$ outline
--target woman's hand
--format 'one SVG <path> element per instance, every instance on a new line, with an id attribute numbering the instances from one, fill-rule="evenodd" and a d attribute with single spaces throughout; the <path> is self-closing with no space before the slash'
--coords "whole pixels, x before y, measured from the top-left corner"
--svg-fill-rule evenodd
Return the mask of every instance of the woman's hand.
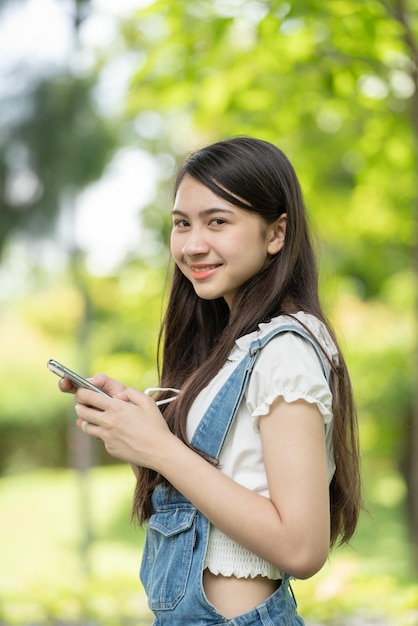
<path id="1" fill-rule="evenodd" d="M 77 425 L 88 435 L 102 440 L 108 453 L 112 456 L 133 465 L 147 467 L 158 471 L 160 457 L 166 453 L 167 447 L 175 437 L 170 431 L 160 411 L 152 398 L 133 388 L 123 388 L 114 398 L 109 398 L 98 393 L 80 387 L 75 393 L 76 411 L 78 416 Z M 91 382 L 98 383 L 98 378 L 94 377 Z M 107 392 L 110 387 L 103 387 Z"/>
<path id="2" fill-rule="evenodd" d="M 97 373 L 92 377 L 87 379 L 87 380 L 103 390 L 112 397 L 121 393 L 127 388 L 122 383 L 102 373 Z M 70 380 L 64 377 L 60 379 L 58 384 L 59 388 L 62 392 L 75 394 L 79 387 L 74 386 Z"/>

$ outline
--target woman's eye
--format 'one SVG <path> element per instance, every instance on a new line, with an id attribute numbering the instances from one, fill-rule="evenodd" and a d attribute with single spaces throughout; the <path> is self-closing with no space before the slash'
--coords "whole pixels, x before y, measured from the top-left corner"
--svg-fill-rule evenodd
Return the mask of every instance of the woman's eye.
<path id="1" fill-rule="evenodd" d="M 175 227 L 184 228 L 185 228 L 190 225 L 189 224 L 186 220 L 182 219 L 180 220 L 175 220 L 174 225 Z"/>
<path id="2" fill-rule="evenodd" d="M 211 220 L 211 224 L 215 226 L 220 226 L 227 222 L 224 219 L 220 218 L 213 218 L 215 219 Z"/>

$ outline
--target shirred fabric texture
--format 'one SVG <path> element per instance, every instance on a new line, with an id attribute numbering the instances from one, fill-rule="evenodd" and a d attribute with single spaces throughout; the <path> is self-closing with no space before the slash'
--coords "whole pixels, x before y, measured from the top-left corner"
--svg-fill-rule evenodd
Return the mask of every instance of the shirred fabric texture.
<path id="1" fill-rule="evenodd" d="M 332 452 L 332 396 L 319 359 L 311 343 L 295 333 L 285 332 L 272 339 L 263 349 L 255 365 L 235 419 L 228 433 L 220 458 L 220 470 L 237 482 L 266 497 L 270 497 L 263 462 L 261 439 L 258 427 L 259 416 L 268 414 L 271 406 L 277 398 L 282 397 L 288 402 L 302 399 L 317 406 L 323 418 L 327 449 L 329 481 L 331 481 L 335 468 Z M 295 316 L 280 316 L 272 319 L 269 323 L 260 325 L 259 330 L 238 339 L 226 363 L 208 386 L 199 394 L 191 408 L 188 418 L 187 433 L 190 441 L 201 418 L 217 393 L 248 350 L 251 342 L 268 334 L 273 329 L 286 323 L 294 323 L 297 319 L 311 332 L 326 354 L 335 363 L 339 362 L 337 350 L 324 325 L 314 316 L 299 311 Z M 273 579 L 281 579 L 283 573 L 233 541 L 216 528 L 211 526 L 205 561 L 205 566 L 215 574 L 240 577 L 253 577 L 260 575 Z"/>

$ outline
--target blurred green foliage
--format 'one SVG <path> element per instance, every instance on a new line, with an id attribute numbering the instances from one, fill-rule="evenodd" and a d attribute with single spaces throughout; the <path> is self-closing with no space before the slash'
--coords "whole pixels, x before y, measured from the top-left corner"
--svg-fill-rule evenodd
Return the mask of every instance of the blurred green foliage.
<path id="1" fill-rule="evenodd" d="M 4 304 L 0 320 L 0 333 L 2 349 L 0 372 L 3 382 L 0 403 L 0 456 L 3 472 L 40 466 L 66 465 L 68 461 L 66 451 L 66 433 L 69 415 L 75 421 L 71 398 L 62 396 L 57 390 L 58 379 L 46 369 L 48 358 L 55 358 L 78 370 L 80 361 L 80 348 L 76 340 L 79 325 L 83 323 L 85 303 L 75 285 L 70 284 L 64 275 L 61 285 L 54 283 L 26 295 L 16 302 Z M 136 260 L 121 276 L 97 277 L 87 276 L 83 287 L 88 290 L 90 302 L 88 338 L 83 348 L 90 356 L 90 371 L 82 373 L 88 376 L 97 371 L 110 372 L 112 376 L 128 384 L 143 388 L 156 385 L 157 379 L 156 367 L 158 328 L 162 313 L 162 297 L 164 290 L 165 276 L 161 270 L 147 267 L 145 263 Z M 99 459 L 106 463 L 107 457 L 102 454 Z"/>
<path id="2" fill-rule="evenodd" d="M 295 165 L 323 245 L 327 246 L 334 271 L 357 278 L 364 297 L 378 297 L 388 278 L 409 268 L 414 238 L 414 218 L 413 203 L 416 193 L 414 138 L 411 128 L 414 83 L 411 74 L 411 52 L 404 43 L 404 29 L 379 0 L 366 3 L 346 2 L 320 3 L 312 0 L 290 4 L 276 1 L 215 3 L 200 1 L 185 6 L 160 0 L 137 12 L 137 19 L 126 24 L 126 42 L 130 50 L 143 50 L 144 60 L 133 79 L 126 110 L 141 132 L 151 112 L 160 116 L 160 133 L 171 140 L 174 150 L 182 154 L 206 141 L 233 134 L 256 134 L 281 146 Z M 416 2 L 407 4 L 412 17 Z M 159 145 L 153 137 L 150 145 Z"/>
<path id="3" fill-rule="evenodd" d="M 407 527 L 411 458 L 411 438 L 417 373 L 413 367 L 417 338 L 417 277 L 413 259 L 416 252 L 418 122 L 417 118 L 418 0 L 337 0 L 325 3 L 318 0 L 297 0 L 291 3 L 274 0 L 198 0 L 188 3 L 154 0 L 116 23 L 114 44 L 89 53 L 96 54 L 95 70 L 80 77 L 69 73 L 44 79 L 27 89 L 24 114 L 9 117 L 17 102 L 1 102 L 0 141 L 0 241 L 4 271 L 8 269 L 22 238 L 30 250 L 10 276 L 14 287 L 0 292 L 1 389 L 0 400 L 0 471 L 7 475 L 44 466 L 67 466 L 74 418 L 71 399 L 56 392 L 56 378 L 45 369 L 48 358 L 56 358 L 87 375 L 100 370 L 139 388 L 155 385 L 158 329 L 164 308 L 168 232 L 172 174 L 183 156 L 201 145 L 230 135 L 249 134 L 274 142 L 287 153 L 299 174 L 317 241 L 321 273 L 321 294 L 348 359 L 358 405 L 367 503 L 373 514 L 363 518 L 357 550 L 364 556 L 371 553 L 378 531 L 380 536 L 373 558 L 365 558 L 366 573 L 344 562 L 340 575 L 333 570 L 342 590 L 334 604 L 342 609 L 349 579 L 351 602 L 362 587 L 372 598 L 398 593 L 411 610 L 417 606 L 416 590 L 399 593 L 394 579 L 410 579 L 412 558 Z M 91 182 L 100 177 L 113 154 L 125 146 L 145 149 L 157 166 L 155 198 L 141 212 L 141 226 L 149 245 L 129 256 L 110 276 L 90 274 L 71 231 L 76 196 Z M 122 113 L 108 118 L 97 105 L 97 88 L 104 71 L 124 58 L 136 61 Z M 56 245 L 66 262 L 44 264 L 34 241 Z M 15 193 L 23 175 L 31 179 L 31 195 Z M 98 445 L 95 455 L 98 465 L 112 462 Z M 379 576 L 380 591 L 365 581 L 368 575 Z M 332 593 L 330 580 L 311 597 Z M 68 595 L 68 607 L 83 601 Z M 69 232 L 61 237 L 62 219 Z M 141 198 L 141 179 L 138 175 L 138 194 Z M 118 213 L 114 206 L 116 231 Z"/>
<path id="4" fill-rule="evenodd" d="M 59 216 L 61 210 L 81 188 L 101 176 L 103 169 L 116 147 L 116 134 L 109 121 L 102 117 L 94 106 L 93 97 L 97 76 L 75 76 L 69 72 L 34 81 L 23 74 L 19 77 L 27 86 L 23 93 L 5 95 L 0 101 L 0 109 L 3 119 L 0 136 L 0 253 L 11 233 L 26 233 L 39 238 L 45 238 L 54 234 L 53 227 Z M 21 72 L 16 72 L 17 80 Z"/>
<path id="5" fill-rule="evenodd" d="M 93 470 L 89 476 L 78 476 L 76 472 L 68 470 L 43 470 L 1 479 L 2 532 L 0 541 L 3 564 L 7 566 L 0 577 L 0 623 L 15 624 L 72 624 L 87 623 L 114 626 L 130 623 L 140 623 L 138 616 L 147 615 L 146 598 L 137 578 L 144 533 L 129 524 L 129 503 L 133 486 L 133 474 L 127 466 Z M 90 571 L 88 575 L 83 569 L 80 557 L 83 544 L 80 521 L 82 503 L 79 498 L 79 480 L 86 481 L 91 500 L 92 524 L 95 539 L 94 548 L 88 556 Z"/>
<path id="6" fill-rule="evenodd" d="M 151 239 L 166 245 L 169 228 L 170 179 L 175 163 L 187 152 L 209 140 L 247 132 L 280 144 L 294 163 L 300 177 L 317 236 L 321 262 L 321 288 L 327 308 L 345 342 L 356 389 L 367 457 L 389 456 L 396 465 L 406 457 L 407 426 L 411 422 L 414 383 L 412 365 L 415 340 L 416 277 L 412 263 L 415 242 L 414 209 L 417 194 L 415 137 L 412 123 L 415 105 L 413 44 L 417 36 L 416 0 L 360 3 L 347 0 L 324 4 L 314 0 L 285 3 L 275 0 L 177 3 L 155 0 L 119 23 L 114 45 L 97 53 L 97 75 L 54 77 L 31 91 L 32 112 L 8 129 L 0 148 L 10 178 L 20 147 L 25 147 L 22 167 L 32 169 L 41 189 L 27 206 L 4 205 L 20 229 L 25 227 L 32 238 L 36 234 L 31 217 L 47 221 L 54 237 L 54 219 L 69 211 L 68 200 L 101 172 L 114 147 L 133 144 L 147 150 L 157 163 L 159 184 L 155 198 L 142 212 L 142 225 Z M 142 387 L 155 383 L 156 336 L 162 310 L 160 302 L 165 283 L 160 246 L 154 256 L 128 258 L 116 277 L 90 276 L 79 262 L 77 271 L 63 269 L 43 278 L 28 274 L 26 292 L 17 300 L 4 303 L 1 321 L 4 390 L 0 402 L 3 468 L 7 470 L 24 434 L 47 425 L 61 437 L 68 401 L 53 394 L 53 383 L 39 365 L 51 356 L 94 371 L 100 369 Z M 117 119 L 105 120 L 94 106 L 94 94 L 102 70 L 128 54 L 137 59 L 123 114 Z M 32 462 L 57 461 L 63 444 L 48 454 L 46 440 Z M 74 260 L 74 241 L 70 238 L 68 258 Z M 77 340 L 84 346 L 82 358 Z"/>

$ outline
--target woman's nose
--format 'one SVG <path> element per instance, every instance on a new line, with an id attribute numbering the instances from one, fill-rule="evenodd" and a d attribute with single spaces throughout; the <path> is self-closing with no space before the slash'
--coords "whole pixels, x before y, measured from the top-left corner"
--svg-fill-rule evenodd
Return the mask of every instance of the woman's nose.
<path id="1" fill-rule="evenodd" d="M 204 254 L 208 252 L 209 248 L 208 242 L 203 233 L 200 229 L 194 229 L 193 231 L 189 232 L 186 240 L 182 248 L 182 254 L 186 256 L 192 256 L 200 254 Z"/>

